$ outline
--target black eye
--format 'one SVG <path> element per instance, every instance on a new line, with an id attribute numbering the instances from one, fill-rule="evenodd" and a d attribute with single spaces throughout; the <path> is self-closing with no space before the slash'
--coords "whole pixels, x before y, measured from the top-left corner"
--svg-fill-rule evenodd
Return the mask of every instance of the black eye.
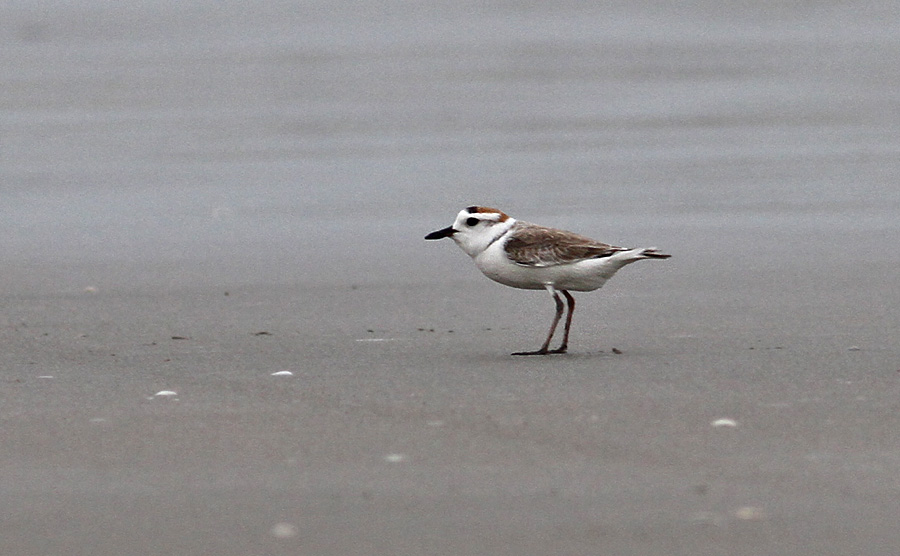
<path id="1" fill-rule="evenodd" d="M 466 220 L 466 224 L 469 226 L 474 226 L 478 224 L 479 223 L 479 219 L 472 217 L 471 217 Z"/>

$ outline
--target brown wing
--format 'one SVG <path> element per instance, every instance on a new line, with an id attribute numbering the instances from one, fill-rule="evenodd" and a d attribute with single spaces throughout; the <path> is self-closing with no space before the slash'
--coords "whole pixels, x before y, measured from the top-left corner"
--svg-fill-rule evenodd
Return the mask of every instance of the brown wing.
<path id="1" fill-rule="evenodd" d="M 511 232 L 511 236 L 505 245 L 506 252 L 510 259 L 516 263 L 525 266 L 544 267 L 570 263 L 592 258 L 602 258 L 627 249 L 610 245 L 570 232 L 524 223 L 518 223 Z"/>

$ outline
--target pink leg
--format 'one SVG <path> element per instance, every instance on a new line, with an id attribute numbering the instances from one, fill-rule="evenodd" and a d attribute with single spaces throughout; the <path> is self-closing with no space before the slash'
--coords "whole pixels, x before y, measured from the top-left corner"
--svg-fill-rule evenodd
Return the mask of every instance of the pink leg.
<path id="1" fill-rule="evenodd" d="M 550 353 L 564 353 L 566 348 L 565 344 L 568 336 L 568 330 L 571 320 L 571 310 L 567 322 L 564 343 L 561 347 L 562 351 L 557 350 L 549 351 L 549 345 L 563 312 L 565 306 L 556 289 L 549 285 L 545 288 L 553 296 L 556 306 L 556 312 L 547 337 L 541 348 L 536 351 L 522 352 L 516 352 L 511 355 L 544 355 Z M 568 293 L 563 291 L 567 298 L 571 300 L 571 306 L 574 307 L 574 300 Z"/>
<path id="2" fill-rule="evenodd" d="M 563 340 L 559 348 L 550 351 L 549 353 L 566 353 L 569 335 L 575 304 L 575 299 L 568 291 L 562 290 L 563 295 L 565 296 L 568 303 L 568 312 L 565 324 Z"/>

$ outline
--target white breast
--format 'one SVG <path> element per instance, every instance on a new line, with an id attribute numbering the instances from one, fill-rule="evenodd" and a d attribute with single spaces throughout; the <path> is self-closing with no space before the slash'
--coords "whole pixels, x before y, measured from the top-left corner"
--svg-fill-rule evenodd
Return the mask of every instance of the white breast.
<path id="1" fill-rule="evenodd" d="M 630 251 L 621 252 L 609 257 L 589 259 L 568 264 L 540 267 L 518 265 L 506 257 L 502 242 L 498 241 L 474 258 L 475 264 L 486 277 L 505 285 L 522 289 L 544 289 L 547 284 L 560 290 L 581 291 L 591 291 L 600 288 L 622 267 L 635 260 Z"/>

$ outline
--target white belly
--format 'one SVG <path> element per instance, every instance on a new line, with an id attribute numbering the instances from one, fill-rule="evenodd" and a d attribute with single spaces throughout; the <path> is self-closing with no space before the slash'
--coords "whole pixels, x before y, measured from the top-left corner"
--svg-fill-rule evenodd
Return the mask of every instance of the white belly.
<path id="1" fill-rule="evenodd" d="M 540 267 L 519 265 L 508 260 L 500 245 L 489 248 L 474 258 L 475 264 L 488 278 L 508 286 L 524 289 L 544 289 L 548 284 L 559 290 L 582 291 L 591 291 L 599 288 L 621 268 L 637 259 L 627 256 L 627 252 L 618 253 L 614 256 L 596 259 L 589 259 L 573 263 Z"/>

